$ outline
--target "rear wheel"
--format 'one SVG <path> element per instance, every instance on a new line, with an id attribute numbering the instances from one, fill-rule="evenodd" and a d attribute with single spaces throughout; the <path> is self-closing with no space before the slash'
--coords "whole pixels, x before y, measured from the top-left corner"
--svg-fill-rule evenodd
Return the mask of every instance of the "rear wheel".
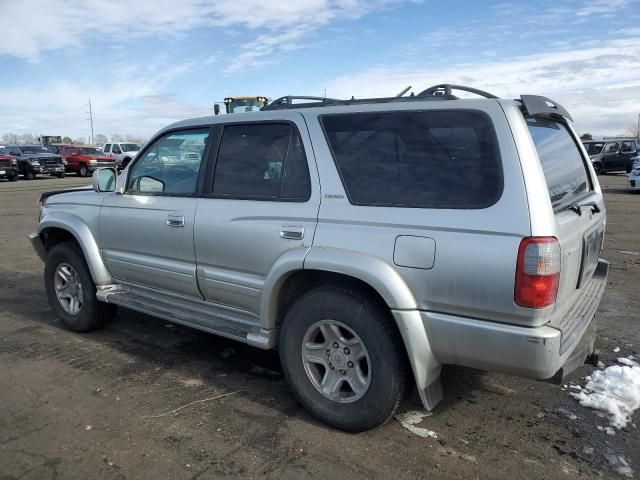
<path id="1" fill-rule="evenodd" d="M 14 173 L 14 174 L 8 177 L 9 181 L 13 182 L 18 181 L 19 177 L 19 175 L 18 173 Z"/>
<path id="2" fill-rule="evenodd" d="M 45 266 L 45 287 L 50 305 L 56 315 L 68 329 L 78 332 L 87 332 L 101 328 L 115 316 L 116 309 L 115 305 L 99 302 L 96 297 L 96 287 L 92 279 L 87 265 L 78 248 L 72 243 L 67 242 L 56 245 L 48 254 Z"/>
<path id="3" fill-rule="evenodd" d="M 280 357 L 285 374 L 296 396 L 309 412 L 321 421 L 340 429 L 353 432 L 363 431 L 379 426 L 391 418 L 403 397 L 406 380 L 406 370 L 403 344 L 386 310 L 371 299 L 366 292 L 355 289 L 328 287 L 320 287 L 305 294 L 293 305 L 287 314 L 280 332 Z"/>
<path id="4" fill-rule="evenodd" d="M 28 170 L 27 170 L 24 175 L 25 179 L 28 180 L 32 180 L 36 178 L 36 174 Z"/>

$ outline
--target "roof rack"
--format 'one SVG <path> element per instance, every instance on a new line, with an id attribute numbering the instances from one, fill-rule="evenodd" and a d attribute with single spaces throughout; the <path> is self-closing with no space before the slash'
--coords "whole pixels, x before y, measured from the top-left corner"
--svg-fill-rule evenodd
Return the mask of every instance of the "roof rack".
<path id="1" fill-rule="evenodd" d="M 265 106 L 260 110 L 271 110 L 291 108 L 298 108 L 301 106 L 319 106 L 337 103 L 343 101 L 341 100 L 323 97 L 309 96 L 299 96 L 290 95 L 286 96 L 280 97 Z M 311 102 L 294 104 L 293 100 L 306 100 Z"/>
<path id="2" fill-rule="evenodd" d="M 491 99 L 497 99 L 499 97 L 484 91 L 470 87 L 452 84 L 441 84 L 439 85 L 433 86 L 419 93 L 416 97 L 430 96 L 444 97 L 448 99 L 458 99 L 452 93 L 453 90 L 463 91 L 476 94 L 483 97 Z"/>
<path id="3" fill-rule="evenodd" d="M 458 90 L 476 94 L 486 98 L 497 99 L 498 97 L 484 91 L 464 86 L 449 84 L 441 84 L 429 88 L 421 92 L 418 95 L 402 96 L 356 99 L 355 97 L 346 100 L 321 97 L 307 96 L 284 96 L 275 100 L 268 105 L 261 108 L 262 111 L 285 109 L 292 109 L 359 104 L 401 102 L 416 101 L 439 100 L 455 100 L 459 98 L 452 94 L 452 90 Z M 307 102 L 297 103 L 293 103 L 294 100 L 307 100 Z M 406 90 L 401 93 L 407 93 Z"/>

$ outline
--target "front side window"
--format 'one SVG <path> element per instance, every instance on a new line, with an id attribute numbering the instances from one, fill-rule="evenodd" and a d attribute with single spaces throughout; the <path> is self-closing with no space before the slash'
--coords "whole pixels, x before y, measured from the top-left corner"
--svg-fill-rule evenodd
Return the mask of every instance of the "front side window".
<path id="1" fill-rule="evenodd" d="M 590 156 L 592 156 L 600 154 L 604 146 L 604 143 L 600 142 L 590 142 L 584 144 L 585 148 Z"/>
<path id="2" fill-rule="evenodd" d="M 196 193 L 198 177 L 209 132 L 208 128 L 175 132 L 167 134 L 155 141 L 133 165 L 127 183 L 127 193 L 191 195 Z"/>
<path id="3" fill-rule="evenodd" d="M 119 146 L 120 145 L 114 144 L 112 148 L 112 153 L 117 154 L 121 154 L 122 152 Z"/>
<path id="4" fill-rule="evenodd" d="M 103 153 L 94 147 L 83 147 L 79 149 L 80 155 L 100 155 Z"/>
<path id="5" fill-rule="evenodd" d="M 618 152 L 619 148 L 618 143 L 608 143 L 605 148 L 605 155 L 608 154 L 614 154 Z"/>
<path id="6" fill-rule="evenodd" d="M 572 203 L 575 199 L 589 190 L 589 184 L 585 162 L 578 147 L 570 133 L 564 125 L 556 121 L 538 118 L 528 118 L 527 122 L 530 133 L 535 145 L 543 170 L 552 204 L 555 209 Z"/>
<path id="7" fill-rule="evenodd" d="M 104 153 L 109 153 L 111 145 L 112 144 L 105 144 L 103 148 Z"/>
<path id="8" fill-rule="evenodd" d="M 306 201 L 310 197 L 311 191 L 310 179 L 305 152 L 300 135 L 293 125 L 282 123 L 266 123 L 225 126 L 216 162 L 212 193 L 217 196 L 242 199 L 295 201 Z"/>
<path id="9" fill-rule="evenodd" d="M 621 152 L 626 153 L 631 153 L 635 152 L 636 148 L 635 142 L 631 141 L 625 141 L 623 142 L 622 143 Z"/>
<path id="10" fill-rule="evenodd" d="M 327 115 L 320 117 L 323 127 L 350 202 L 355 205 L 427 208 L 485 208 L 495 203 L 502 193 L 503 181 L 500 157 L 496 137 L 490 118 L 481 111 L 433 111 L 385 112 Z"/>

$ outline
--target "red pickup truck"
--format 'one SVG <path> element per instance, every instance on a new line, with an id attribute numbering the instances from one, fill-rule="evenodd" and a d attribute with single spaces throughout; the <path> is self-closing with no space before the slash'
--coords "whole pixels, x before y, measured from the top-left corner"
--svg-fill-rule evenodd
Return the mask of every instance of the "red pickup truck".
<path id="1" fill-rule="evenodd" d="M 17 181 L 19 177 L 18 167 L 16 158 L 10 155 L 7 155 L 0 153 L 0 178 L 6 178 L 11 181 Z"/>
<path id="2" fill-rule="evenodd" d="M 66 163 L 66 172 L 77 172 L 78 175 L 83 177 L 91 175 L 96 168 L 106 167 L 116 168 L 115 161 L 111 158 L 104 155 L 104 153 L 94 146 L 67 146 L 62 149 L 61 154 Z"/>

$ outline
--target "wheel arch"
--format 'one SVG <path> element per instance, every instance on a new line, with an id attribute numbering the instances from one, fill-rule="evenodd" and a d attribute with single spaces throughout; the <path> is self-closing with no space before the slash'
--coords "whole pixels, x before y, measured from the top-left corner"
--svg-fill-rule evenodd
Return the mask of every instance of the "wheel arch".
<path id="1" fill-rule="evenodd" d="M 90 271 L 93 280 L 96 285 L 101 285 L 113 283 L 111 277 L 102 259 L 98 245 L 92 232 L 88 225 L 75 215 L 61 212 L 54 212 L 44 218 L 39 225 L 37 232 L 43 247 L 48 252 L 56 245 L 64 241 L 72 241 L 76 243 L 82 251 Z"/>

